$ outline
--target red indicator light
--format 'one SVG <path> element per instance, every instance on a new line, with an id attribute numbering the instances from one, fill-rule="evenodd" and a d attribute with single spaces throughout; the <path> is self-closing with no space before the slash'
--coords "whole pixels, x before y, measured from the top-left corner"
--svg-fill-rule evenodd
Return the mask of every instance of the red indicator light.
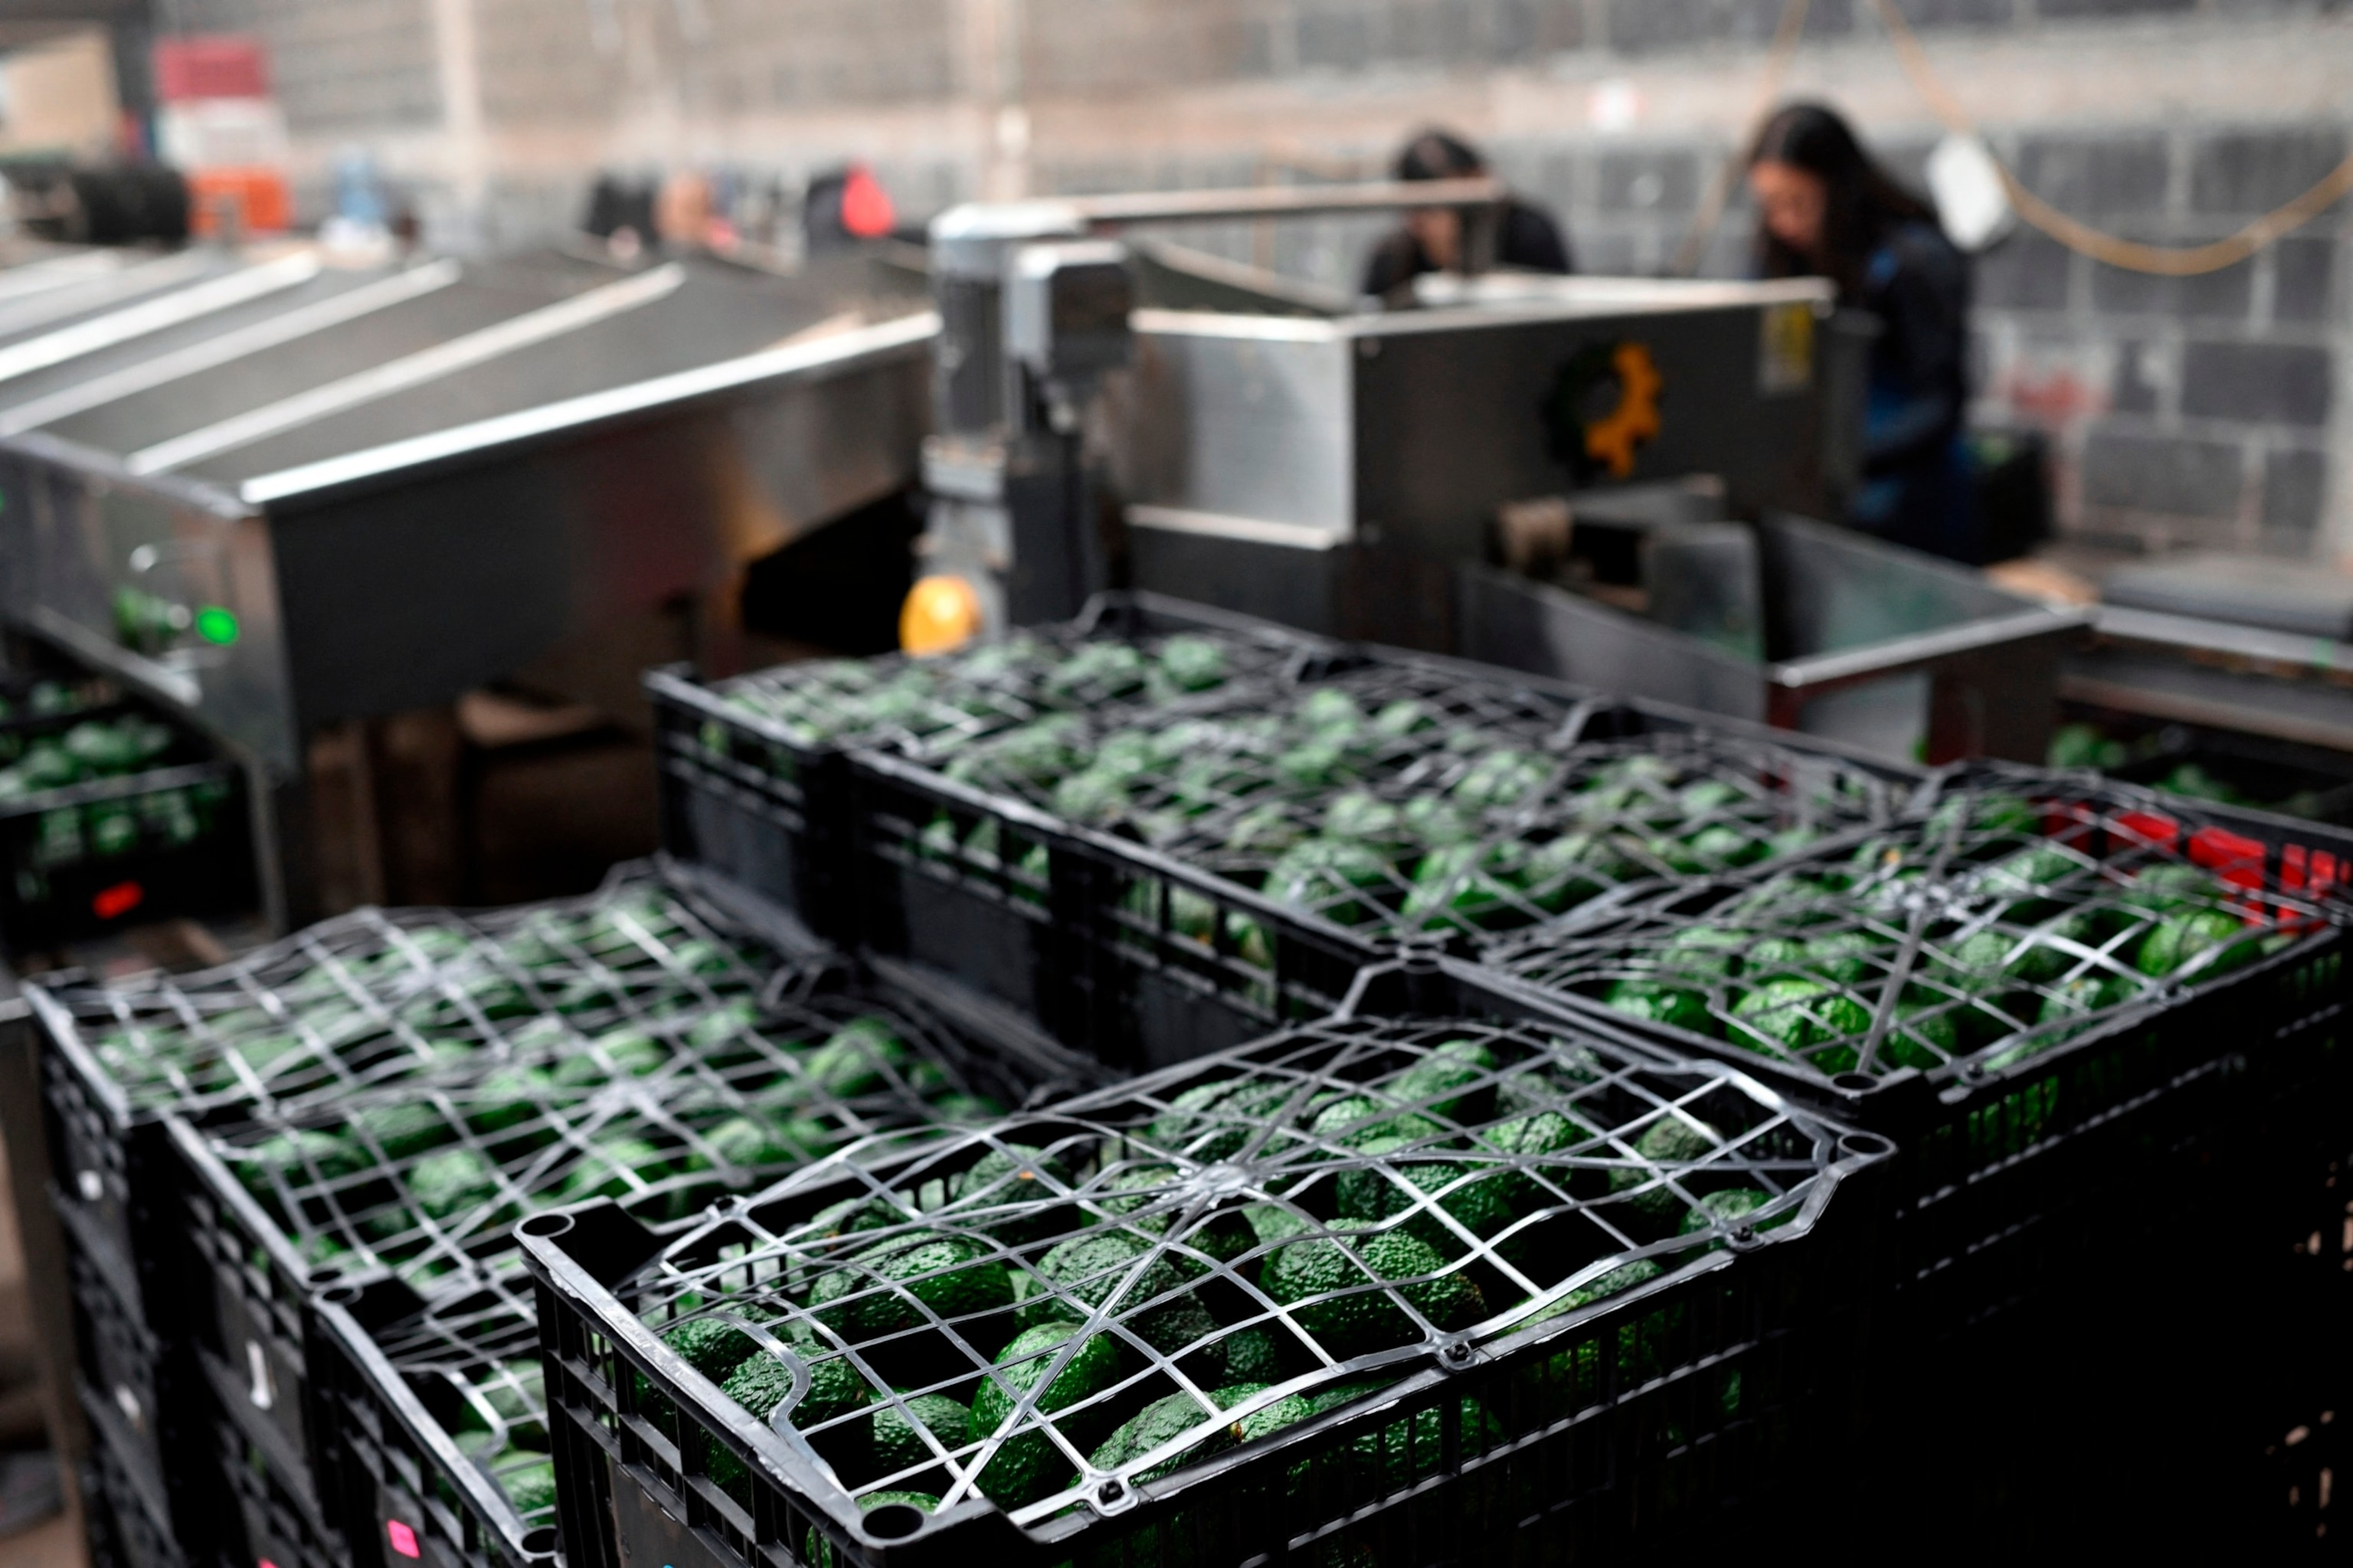
<path id="1" fill-rule="evenodd" d="M 92 899 L 92 910 L 101 919 L 111 920 L 139 906 L 144 900 L 143 886 L 135 881 L 127 881 L 100 891 Z"/>

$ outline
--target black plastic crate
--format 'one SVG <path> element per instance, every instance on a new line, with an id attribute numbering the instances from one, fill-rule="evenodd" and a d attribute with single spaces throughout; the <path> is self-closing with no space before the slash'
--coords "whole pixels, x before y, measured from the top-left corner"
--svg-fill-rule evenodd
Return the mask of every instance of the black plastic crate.
<path id="1" fill-rule="evenodd" d="M 1744 726 L 1710 727 L 1669 711 L 1606 701 L 1505 672 L 1407 655 L 1352 653 L 1304 669 L 1267 708 L 1219 715 L 1129 715 L 1119 734 L 1078 730 L 1033 758 L 1020 731 L 967 750 L 954 768 L 868 753 L 854 758 L 868 941 L 950 971 L 1045 1021 L 1059 1036 L 1125 1065 L 1156 1065 L 1240 1043 L 1283 1022 L 1328 1013 L 1357 969 L 1411 941 L 1472 948 L 1492 932 L 1542 921 L 1623 884 L 1785 858 L 1824 837 L 1842 839 L 1891 821 L 1922 778 Z M 1117 752 L 1143 771 L 1117 788 L 1094 789 L 1088 768 Z M 1019 756 L 994 767 L 987 747 L 1018 742 Z"/>
<path id="2" fill-rule="evenodd" d="M 66 1257 L 78 1375 L 91 1395 L 107 1403 L 113 1414 L 111 1435 L 117 1447 L 148 1476 L 162 1478 L 172 1473 L 172 1447 L 204 1409 L 201 1397 L 190 1382 L 185 1361 L 173 1357 L 173 1350 L 135 1318 L 130 1307 L 80 1250 L 69 1244 Z"/>
<path id="3" fill-rule="evenodd" d="M 200 1424 L 202 1411 L 192 1411 L 185 1422 L 175 1414 L 164 1435 L 165 1468 L 156 1469 L 146 1461 L 145 1446 L 112 1398 L 78 1377 L 75 1391 L 88 1429 L 90 1457 L 97 1467 L 119 1543 L 129 1559 L 164 1568 L 177 1563 L 206 1563 L 216 1556 L 221 1541 L 220 1481 L 208 1430 Z"/>
<path id="4" fill-rule="evenodd" d="M 286 1473 L 305 1478 L 327 1469 L 340 1414 L 318 1407 L 316 1300 L 334 1288 L 356 1324 L 400 1322 L 453 1290 L 470 1298 L 488 1271 L 512 1264 L 511 1224 L 533 1210 L 601 1192 L 658 1221 L 670 1221 L 860 1139 L 987 1119 L 1042 1094 L 1065 1093 L 1094 1078 L 1093 1065 L 1007 1020 L 979 1017 L 944 988 L 902 971 L 893 980 L 839 963 L 780 972 L 763 996 L 593 1034 L 527 1019 L 492 1077 L 385 1088 L 304 1114 L 170 1125 L 187 1186 L 186 1223 L 204 1311 L 190 1311 L 198 1352 L 222 1399 Z M 455 1172 L 460 1198 L 445 1211 L 426 1192 Z"/>
<path id="5" fill-rule="evenodd" d="M 206 1558 L 184 1547 L 168 1522 L 157 1520 L 132 1467 L 132 1461 L 111 1446 L 102 1429 L 94 1427 L 90 1457 L 84 1471 L 83 1509 L 91 1555 L 96 1568 L 202 1568 Z"/>
<path id="6" fill-rule="evenodd" d="M 343 1542 L 313 1502 L 300 1496 L 276 1469 L 276 1462 L 241 1426 L 217 1419 L 211 1429 L 223 1482 L 222 1537 L 219 1555 L 225 1568 L 343 1568 L 352 1561 Z"/>
<path id="7" fill-rule="evenodd" d="M 707 864 L 794 912 L 823 937 L 849 943 L 859 936 L 848 754 L 856 748 L 941 760 L 977 739 L 1060 715 L 1162 704 L 1178 708 L 1238 702 L 1329 646 L 1263 621 L 1145 594 L 1102 595 L 1071 624 L 1021 630 L 967 652 L 933 659 L 818 660 L 702 686 L 681 670 L 653 673 L 645 683 L 657 714 L 665 843 L 674 854 Z M 1172 682 L 1147 660 L 1058 683 L 1035 657 L 1063 658 L 1117 644 L 1152 654 L 1177 636 L 1215 645 L 1224 662 L 1215 685 L 1201 684 L 1205 671 Z M 897 695 L 887 706 L 849 715 L 838 705 L 871 702 L 886 690 Z"/>
<path id="8" fill-rule="evenodd" d="M 535 1313 L 516 1257 L 506 1267 L 487 1273 L 478 1286 L 385 1322 L 349 1291 L 331 1292 L 317 1309 L 325 1350 L 319 1361 L 323 1404 L 332 1414 L 342 1466 L 340 1481 L 352 1562 L 361 1568 L 397 1568 L 413 1560 L 441 1568 L 539 1568 L 556 1558 L 557 1540 Z"/>
<path id="9" fill-rule="evenodd" d="M 153 1269 L 174 1267 L 181 1255 L 181 1185 L 160 1118 L 174 1113 L 200 1119 L 267 1105 L 296 1110 L 400 1085 L 495 1071 L 512 1054 L 521 1015 L 553 1015 L 586 1033 L 682 1005 L 716 1009 L 753 994 L 791 961 L 786 938 L 688 867 L 634 865 L 617 870 L 596 895 L 470 916 L 448 910 L 362 911 L 308 929 L 214 970 L 105 985 L 76 970 L 44 977 L 26 989 L 40 1024 L 43 1107 L 58 1212 L 132 1301 L 142 1302 Z"/>
<path id="10" fill-rule="evenodd" d="M 534 1218 L 521 1227 L 538 1290 L 567 1561 L 576 1568 L 799 1562 L 1504 1562 L 1655 1552 L 1738 1505 L 1796 1506 L 1825 1456 L 1843 1452 L 1847 1361 L 1869 1323 L 1862 1277 L 1876 1210 L 1864 1175 L 1887 1157 L 1886 1141 L 1807 1115 L 1721 1065 L 1670 1060 L 1618 1031 L 1550 1016 L 1434 960 L 1372 973 L 1345 1014 L 892 1162 L 821 1166 L 683 1234 L 654 1233 L 606 1205 Z M 986 1433 L 964 1404 L 985 1390 L 1007 1409 Z M 1346 1234 L 1380 1270 L 1339 1277 Z M 1089 1387 L 1058 1399 L 1059 1379 L 1083 1367 Z"/>
<path id="11" fill-rule="evenodd" d="M 2340 825 L 2353 824 L 2353 758 L 2341 750 L 2222 729 L 2168 723 L 2071 704 L 2067 711 L 2077 717 L 2054 736 L 2050 758 L 2054 767 L 2094 767 L 2112 777 L 2189 800 Z"/>
<path id="12" fill-rule="evenodd" d="M 51 948 L 114 928 L 162 917 L 241 913 L 259 904 L 250 810 L 243 770 L 206 741 L 143 702 L 126 700 L 107 681 L 89 679 L 0 683 L 0 946 L 14 953 Z"/>
<path id="13" fill-rule="evenodd" d="M 1484 959 L 1510 983 L 1592 1014 L 1618 1017 L 1674 1049 L 1717 1055 L 1899 1142 L 1899 1277 L 1929 1321 L 1960 1323 L 2036 1292 L 2101 1221 L 2094 1195 L 2131 1181 L 2144 1202 L 2180 1201 L 2199 1181 L 2198 1150 L 2239 1116 L 2337 1071 L 2353 833 L 2181 802 L 2084 775 L 1974 764 L 1929 786 L 1905 826 L 1852 851 L 1754 875 L 1630 889 L 1559 923 L 1495 943 Z M 2187 968 L 2143 975 L 2137 954 L 2162 931 Z"/>

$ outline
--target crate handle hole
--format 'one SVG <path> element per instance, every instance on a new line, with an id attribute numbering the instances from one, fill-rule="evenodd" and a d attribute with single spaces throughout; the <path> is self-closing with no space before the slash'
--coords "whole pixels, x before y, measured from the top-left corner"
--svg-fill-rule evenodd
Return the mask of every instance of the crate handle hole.
<path id="1" fill-rule="evenodd" d="M 1892 1140 L 1879 1135 L 1864 1132 L 1844 1134 L 1839 1140 L 1839 1148 L 1842 1153 L 1858 1158 L 1880 1158 L 1893 1153 L 1895 1147 Z"/>
<path id="2" fill-rule="evenodd" d="M 534 1557 L 553 1557 L 559 1548 L 558 1531 L 551 1527 L 539 1527 L 526 1531 L 520 1542 L 525 1554 Z"/>
<path id="3" fill-rule="evenodd" d="M 517 1227 L 522 1234 L 537 1237 L 553 1237 L 564 1234 L 573 1228 L 574 1221 L 570 1215 L 560 1213 L 543 1213 L 528 1217 Z"/>
<path id="4" fill-rule="evenodd" d="M 923 1510 L 910 1504 L 889 1503 L 870 1510 L 862 1516 L 861 1523 L 864 1532 L 885 1541 L 900 1541 L 913 1536 L 922 1529 L 929 1517 Z"/>

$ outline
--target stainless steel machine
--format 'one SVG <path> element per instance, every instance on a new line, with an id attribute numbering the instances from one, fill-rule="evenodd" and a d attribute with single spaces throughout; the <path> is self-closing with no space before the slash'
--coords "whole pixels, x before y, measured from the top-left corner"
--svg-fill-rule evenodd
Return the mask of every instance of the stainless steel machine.
<path id="1" fill-rule="evenodd" d="M 482 682 L 537 667 L 591 698 L 632 692 L 647 651 L 625 633 L 633 620 L 724 586 L 734 566 L 911 482 L 927 414 L 924 387 L 936 326 L 915 275 L 867 268 L 787 279 L 705 258 L 628 269 L 561 253 L 482 263 L 431 260 L 351 270 L 295 249 L 269 256 L 201 250 L 142 264 L 179 269 L 170 289 L 0 345 L 0 598 L 10 621 L 169 704 L 249 761 L 284 892 L 280 918 L 316 907 L 301 830 L 309 743 L 325 726 L 448 704 Z"/>
<path id="2" fill-rule="evenodd" d="M 944 329 L 926 474 L 938 500 L 908 623 L 910 646 L 944 645 L 982 628 L 1066 612 L 1121 559 L 1132 585 L 1254 613 L 1320 632 L 1461 653 L 1620 691 L 1821 732 L 1894 753 L 2041 758 L 2051 733 L 2059 654 L 2083 618 L 2000 592 L 1968 573 L 1802 519 L 1839 514 L 1858 474 L 1870 330 L 1836 312 L 1826 282 L 1688 282 L 1490 274 L 1422 279 L 1415 310 L 1321 312 L 1297 290 L 1194 270 L 1201 283 L 1171 289 L 1164 254 L 1128 260 L 1110 237 L 1136 223 L 1442 205 L 1482 213 L 1501 194 L 1487 182 L 1117 197 L 956 209 L 934 226 Z M 1638 528 L 1655 588 L 1635 610 L 1532 575 L 1512 532 L 1514 514 L 1551 506 L 1564 543 L 1641 489 L 1704 474 L 1699 512 Z M 1748 608 L 1745 642 L 1663 608 L 1695 588 Z M 1094 429 L 1123 525 L 1109 530 L 1080 446 L 1087 398 L 1102 387 Z M 1185 299 L 1188 308 L 1124 308 L 1123 280 Z"/>

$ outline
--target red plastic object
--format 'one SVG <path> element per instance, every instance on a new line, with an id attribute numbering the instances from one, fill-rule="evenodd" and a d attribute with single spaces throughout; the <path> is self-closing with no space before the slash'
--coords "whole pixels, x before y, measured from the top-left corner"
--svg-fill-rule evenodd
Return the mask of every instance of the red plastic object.
<path id="1" fill-rule="evenodd" d="M 895 209 L 885 190 L 864 166 L 854 166 L 848 174 L 842 193 L 841 224 L 849 234 L 860 238 L 879 238 L 890 234 L 895 225 Z"/>
<path id="2" fill-rule="evenodd" d="M 267 50 L 260 38 L 247 35 L 212 34 L 159 39 L 153 48 L 153 69 L 156 98 L 164 102 L 225 98 L 263 98 L 270 93 Z"/>
<path id="3" fill-rule="evenodd" d="M 144 901 L 143 886 L 136 881 L 126 881 L 101 890 L 92 897 L 92 910 L 101 920 L 112 920 L 132 910 Z"/>
<path id="4" fill-rule="evenodd" d="M 387 1524 L 387 1536 L 393 1551 L 403 1557 L 417 1559 L 421 1558 L 421 1548 L 414 1529 L 406 1523 L 397 1520 L 389 1520 Z"/>

